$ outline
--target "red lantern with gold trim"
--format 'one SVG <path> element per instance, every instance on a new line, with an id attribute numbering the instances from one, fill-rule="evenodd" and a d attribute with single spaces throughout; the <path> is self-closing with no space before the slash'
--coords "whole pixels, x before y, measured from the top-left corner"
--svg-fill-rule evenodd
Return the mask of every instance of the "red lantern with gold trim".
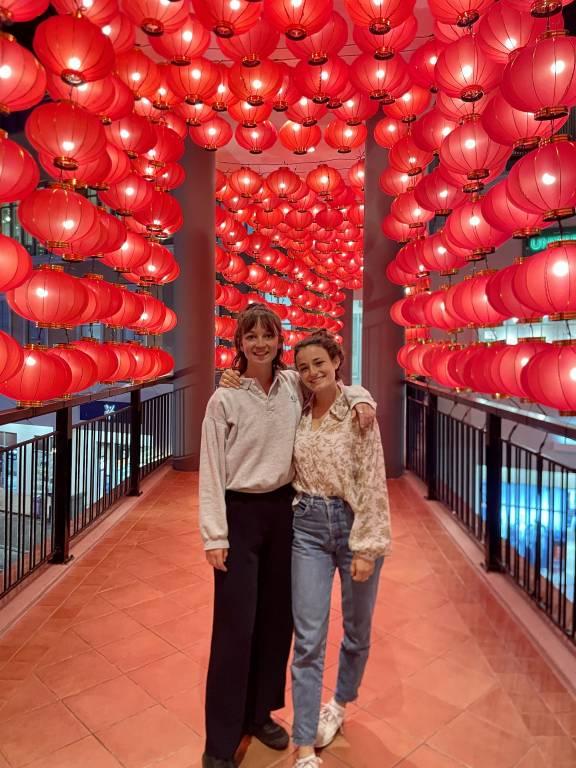
<path id="1" fill-rule="evenodd" d="M 40 102 L 44 96 L 46 89 L 46 73 L 44 68 L 30 52 L 18 44 L 12 35 L 3 33 L 0 39 L 0 60 L 2 64 L 2 76 L 0 80 L 0 113 L 6 114 L 31 108 Z"/>
<path id="2" fill-rule="evenodd" d="M 220 117 L 216 116 L 199 126 L 190 126 L 189 131 L 190 137 L 194 142 L 208 151 L 215 151 L 229 143 L 232 138 L 232 129 L 227 121 Z"/>
<path id="3" fill-rule="evenodd" d="M 214 32 L 217 37 L 227 38 L 247 32 L 259 22 L 261 11 L 258 3 L 251 2 L 251 0 L 236 0 L 232 3 L 228 0 L 192 0 L 192 4 L 198 18 L 206 28 Z"/>
<path id="4" fill-rule="evenodd" d="M 87 289 L 78 279 L 65 273 L 62 266 L 45 264 L 35 268 L 31 275 L 20 285 L 6 293 L 7 302 L 13 311 L 35 323 L 40 327 L 61 328 L 77 324 L 79 317 L 89 300 Z"/>

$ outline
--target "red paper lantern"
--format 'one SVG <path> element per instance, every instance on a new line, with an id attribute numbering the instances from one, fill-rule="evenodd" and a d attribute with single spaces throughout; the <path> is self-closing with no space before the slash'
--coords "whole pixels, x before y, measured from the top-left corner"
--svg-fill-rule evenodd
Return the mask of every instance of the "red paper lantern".
<path id="1" fill-rule="evenodd" d="M 270 56 L 276 49 L 280 35 L 265 19 L 260 18 L 256 24 L 247 32 L 228 38 L 218 38 L 217 42 L 225 56 L 246 66 L 254 66 Z"/>
<path id="2" fill-rule="evenodd" d="M 523 210 L 513 203 L 508 192 L 506 179 L 493 186 L 482 200 L 481 209 L 484 217 L 490 225 L 516 238 L 523 238 L 537 235 L 546 226 L 540 213 L 531 213 Z"/>
<path id="3" fill-rule="evenodd" d="M 102 259 L 103 262 L 118 272 L 129 272 L 146 262 L 149 256 L 150 245 L 141 235 L 131 232 L 127 232 L 125 242 L 116 250 L 105 254 Z"/>
<path id="4" fill-rule="evenodd" d="M 236 127 L 235 137 L 238 144 L 252 154 L 260 154 L 265 150 L 271 148 L 276 142 L 277 134 L 274 125 L 270 122 L 266 120 L 257 126 L 252 128 L 246 128 L 240 125 Z"/>
<path id="5" fill-rule="evenodd" d="M 166 274 L 168 274 L 172 268 L 174 263 L 174 258 L 172 254 L 166 247 L 151 241 L 146 261 L 132 269 L 132 273 L 139 277 L 143 283 L 149 283 L 158 284 Z"/>
<path id="6" fill-rule="evenodd" d="M 88 273 L 79 279 L 85 287 L 96 297 L 97 305 L 97 321 L 116 312 L 120 309 L 122 302 L 122 295 L 118 287 L 104 280 L 101 274 Z"/>
<path id="7" fill-rule="evenodd" d="M 407 135 L 410 129 L 408 124 L 402 122 L 390 117 L 385 117 L 378 122 L 374 129 L 374 138 L 377 143 L 384 148 L 390 149 L 402 138 Z"/>
<path id="8" fill-rule="evenodd" d="M 232 118 L 246 128 L 253 128 L 264 121 L 268 120 L 272 111 L 272 106 L 269 102 L 258 106 L 253 106 L 244 101 L 238 101 L 230 105 L 229 112 Z"/>
<path id="9" fill-rule="evenodd" d="M 414 189 L 414 196 L 417 203 L 427 211 L 431 211 L 438 216 L 445 216 L 451 213 L 452 209 L 464 202 L 465 196 L 463 192 L 457 187 L 447 182 L 438 174 L 435 169 L 431 173 L 424 175 Z"/>
<path id="10" fill-rule="evenodd" d="M 406 272 L 402 269 L 400 267 L 394 258 L 387 266 L 385 272 L 387 279 L 394 284 L 405 286 L 410 286 L 414 285 L 417 279 L 416 275 Z"/>
<path id="11" fill-rule="evenodd" d="M 16 143 L 8 138 L 8 134 L 0 130 L 0 203 L 12 202 L 23 199 L 29 195 L 37 186 L 39 179 L 39 170 L 31 155 Z"/>
<path id="12" fill-rule="evenodd" d="M 115 55 L 111 42 L 94 23 L 78 15 L 54 16 L 44 20 L 36 27 L 33 43 L 34 50 L 38 58 L 46 68 L 58 75 L 69 85 L 77 86 L 85 82 L 102 79 L 111 74 L 114 64 Z"/>
<path id="13" fill-rule="evenodd" d="M 132 92 L 136 100 L 146 96 L 152 100 L 160 82 L 160 73 L 158 69 L 158 65 L 142 52 L 140 48 L 135 48 L 130 51 L 116 56 L 116 73 L 120 79 Z"/>
<path id="14" fill-rule="evenodd" d="M 427 300 L 424 305 L 423 309 L 424 321 L 426 325 L 447 332 L 455 332 L 463 328 L 466 324 L 464 319 L 452 313 L 449 309 L 446 302 L 446 288 L 430 293 Z"/>
<path id="15" fill-rule="evenodd" d="M 381 101 L 385 104 L 390 104 L 404 92 L 410 84 L 407 67 L 404 61 L 400 56 L 396 56 L 392 59 L 385 61 L 377 61 L 368 54 L 363 54 L 355 59 L 350 68 L 350 79 L 356 88 L 366 93 L 371 99 Z"/>
<path id="16" fill-rule="evenodd" d="M 168 3 L 157 0 L 125 0 L 122 7 L 132 22 L 148 35 L 152 37 L 157 37 L 165 34 L 178 32 L 183 24 L 189 19 L 188 8 L 187 4 L 174 2 Z"/>
<path id="17" fill-rule="evenodd" d="M 327 62 L 321 65 L 310 65 L 302 60 L 296 67 L 294 74 L 295 82 L 303 94 L 317 104 L 328 104 L 333 108 L 338 108 L 343 102 L 342 96 L 349 84 L 350 78 L 350 69 L 344 60 L 337 56 L 332 56 Z"/>
<path id="18" fill-rule="evenodd" d="M 315 125 L 307 127 L 291 121 L 286 121 L 279 131 L 278 136 L 283 146 L 297 155 L 302 155 L 307 153 L 312 147 L 316 147 L 320 141 L 322 136 L 320 128 Z"/>
<path id="19" fill-rule="evenodd" d="M 0 331 L 0 383 L 14 376 L 22 367 L 24 360 L 24 354 L 22 348 L 19 343 L 6 333 Z"/>
<path id="20" fill-rule="evenodd" d="M 160 36 L 152 36 L 148 39 L 155 51 L 175 65 L 180 66 L 188 64 L 194 59 L 204 54 L 210 43 L 210 34 L 195 16 L 184 13 L 184 20 L 180 20 L 174 29 L 167 30 Z M 170 7 L 159 3 L 162 8 Z M 181 8 L 186 8 L 184 3 Z"/>
<path id="21" fill-rule="evenodd" d="M 387 115 L 403 122 L 412 122 L 429 107 L 431 96 L 429 90 L 418 85 L 414 84 L 391 105 L 386 106 L 385 110 Z"/>
<path id="22" fill-rule="evenodd" d="M 20 222 L 25 229 L 44 244 L 47 249 L 55 253 L 65 253 L 72 250 L 73 241 L 80 240 L 88 235 L 94 226 L 96 218 L 96 208 L 84 197 L 69 189 L 56 186 L 49 189 L 37 189 L 20 202 L 18 209 L 18 215 Z"/>
<path id="23" fill-rule="evenodd" d="M 259 5 L 248 0 L 238 0 L 232 3 L 228 0 L 191 0 L 197 16 L 204 26 L 214 32 L 217 37 L 227 38 L 247 32 L 259 22 L 261 11 Z"/>
<path id="24" fill-rule="evenodd" d="M 469 102 L 463 101 L 458 97 L 451 97 L 441 91 L 437 93 L 435 108 L 445 117 L 454 122 L 458 123 L 475 114 L 480 115 L 484 113 L 490 100 L 484 98 L 474 102 Z"/>
<path id="25" fill-rule="evenodd" d="M 118 367 L 118 362 L 116 357 L 111 348 L 105 345 L 101 344 L 95 339 L 89 337 L 85 337 L 79 340 L 71 342 L 71 345 L 88 356 L 96 366 L 97 376 L 97 381 L 108 381 Z"/>
<path id="26" fill-rule="evenodd" d="M 2 7 L 0 13 L 0 20 L 4 23 L 8 22 L 15 23 L 13 22 L 29 21 L 36 18 L 41 15 L 47 10 L 48 4 L 47 0 L 3 0 Z"/>
<path id="27" fill-rule="evenodd" d="M 429 0 L 430 11 L 434 17 L 443 23 L 457 25 L 463 27 L 468 27 L 475 23 L 483 12 L 490 6 L 491 0 Z"/>
<path id="28" fill-rule="evenodd" d="M 101 28 L 103 34 L 107 36 L 112 44 L 116 55 L 128 52 L 135 46 L 136 38 L 136 30 L 127 15 L 121 12 L 117 12 L 114 17 L 107 21 Z"/>
<path id="29" fill-rule="evenodd" d="M 412 81 L 434 92 L 437 91 L 436 65 L 440 56 L 447 46 L 446 44 L 436 39 L 432 38 L 427 40 L 413 52 L 409 62 L 409 70 Z"/>
<path id="30" fill-rule="evenodd" d="M 301 181 L 297 174 L 287 168 L 280 168 L 268 174 L 266 178 L 266 185 L 275 196 L 281 199 L 286 199 L 297 191 L 300 187 Z"/>
<path id="31" fill-rule="evenodd" d="M 464 319 L 468 325 L 485 327 L 499 325 L 508 317 L 494 309 L 489 302 L 486 291 L 487 284 L 491 276 L 495 274 L 495 270 L 485 270 L 472 276 L 468 276 L 461 282 L 446 291 L 446 305 L 451 313 Z"/>
<path id="32" fill-rule="evenodd" d="M 502 93 L 513 107 L 520 110 L 533 113 L 536 120 L 554 120 L 568 115 L 570 109 L 576 102 L 576 41 L 563 30 L 554 30 L 541 36 L 536 43 L 521 50 L 512 58 L 505 70 L 502 80 Z"/>
<path id="33" fill-rule="evenodd" d="M 396 53 L 408 48 L 415 38 L 417 30 L 417 22 L 414 15 L 409 15 L 406 19 L 392 28 L 384 35 L 374 33 L 367 27 L 354 25 L 353 30 L 353 38 L 356 44 L 364 53 L 368 53 L 378 60 L 385 60 L 393 57 Z"/>
<path id="34" fill-rule="evenodd" d="M 60 265 L 41 265 L 21 284 L 6 293 L 7 302 L 13 311 L 42 327 L 60 328 L 77 324 L 80 315 L 89 301 L 89 296 L 86 288 L 78 279 L 65 273 Z"/>
<path id="35" fill-rule="evenodd" d="M 122 296 L 122 303 L 119 310 L 101 319 L 108 327 L 127 327 L 136 322 L 141 316 L 144 310 L 144 303 L 140 294 L 131 291 L 124 286 L 118 286 Z"/>
<path id="36" fill-rule="evenodd" d="M 405 243 L 412 239 L 421 236 L 423 233 L 416 229 L 412 229 L 409 225 L 399 220 L 391 214 L 389 214 L 383 218 L 381 225 L 382 232 L 388 237 L 400 243 Z"/>
<path id="37" fill-rule="evenodd" d="M 58 398 L 65 394 L 71 382 L 72 375 L 68 366 L 63 360 L 51 355 L 46 351 L 36 345 L 25 345 L 23 353 L 23 363 L 17 372 L 10 378 L 0 385 L 1 394 L 16 400 L 18 407 L 29 407 L 40 406 L 46 401 Z"/>
<path id="38" fill-rule="evenodd" d="M 498 90 L 490 99 L 489 108 L 482 114 L 482 123 L 485 130 L 491 139 L 502 144 L 510 144 L 517 150 L 528 150 L 536 148 L 539 144 L 541 139 L 550 137 L 564 125 L 569 117 L 565 116 L 554 121 L 537 121 L 532 112 L 524 112 L 513 108 Z"/>
<path id="39" fill-rule="evenodd" d="M 216 116 L 199 126 L 191 126 L 189 130 L 190 137 L 194 142 L 208 151 L 215 151 L 229 143 L 232 137 L 232 129 L 229 124 L 222 118 Z"/>
<path id="40" fill-rule="evenodd" d="M 536 354 L 547 350 L 548 346 L 543 338 L 521 338 L 516 345 L 509 345 L 499 351 L 491 372 L 493 378 L 497 380 L 500 384 L 501 391 L 514 397 L 525 399 L 529 396 L 522 385 L 522 374 L 525 367 Z"/>
<path id="41" fill-rule="evenodd" d="M 331 55 L 336 55 L 347 42 L 348 34 L 347 21 L 337 12 L 333 10 L 318 31 L 296 41 L 288 35 L 287 46 L 293 55 L 312 65 L 320 65 L 325 63 Z"/>
<path id="42" fill-rule="evenodd" d="M 120 182 L 110 185 L 109 190 L 99 192 L 99 196 L 102 201 L 122 216 L 131 216 L 138 211 L 143 209 L 151 202 L 154 190 L 152 186 L 139 176 L 133 173 L 131 173 Z"/>
<path id="43" fill-rule="evenodd" d="M 98 381 L 98 369 L 96 364 L 91 357 L 81 350 L 69 343 L 59 344 L 54 348 L 48 351 L 48 355 L 64 362 L 70 370 L 70 382 L 66 388 L 62 393 L 64 396 L 75 394 L 91 387 Z"/>
<path id="44" fill-rule="evenodd" d="M 576 143 L 567 140 L 567 136 L 559 137 L 520 159 L 512 168 L 507 180 L 507 189 L 513 203 L 525 210 L 542 214 L 545 222 L 574 215 L 576 203 Z"/>
<path id="45" fill-rule="evenodd" d="M 147 334 L 159 335 L 166 333 L 174 329 L 177 324 L 177 315 L 173 310 L 166 306 L 164 306 L 165 311 L 163 319 L 157 324 L 148 326 Z"/>
<path id="46" fill-rule="evenodd" d="M 446 241 L 443 235 L 443 231 L 442 230 L 429 237 L 421 241 L 420 252 L 420 259 L 425 269 L 438 272 L 443 276 L 454 274 L 462 267 L 466 264 L 466 257 L 469 251 L 463 251 L 454 247 Z"/>
<path id="47" fill-rule="evenodd" d="M 2 77 L 0 77 L 0 111 L 4 114 L 31 108 L 41 101 L 44 96 L 46 88 L 46 73 L 43 67 L 30 52 L 18 44 L 12 35 L 4 33 L 0 39 L 0 60 L 2 64 Z"/>
<path id="48" fill-rule="evenodd" d="M 118 13 L 118 4 L 116 0 L 93 0 L 84 4 L 79 8 L 78 4 L 78 0 L 53 0 L 51 3 L 59 14 L 63 15 L 68 14 L 75 14 L 80 10 L 82 14 L 94 24 L 98 26 L 109 23 L 112 18 Z"/>
<path id="49" fill-rule="evenodd" d="M 146 291 L 138 291 L 138 294 L 142 300 L 143 304 L 143 310 L 141 315 L 135 322 L 130 325 L 130 329 L 140 334 L 147 334 L 150 328 L 162 323 L 166 314 L 166 308 L 164 304 Z"/>
<path id="50" fill-rule="evenodd" d="M 147 231 L 159 237 L 165 237 L 173 234 L 180 229 L 183 223 L 183 217 L 181 207 L 179 201 L 174 197 L 166 192 L 154 191 L 150 200 L 147 206 L 135 212 L 134 217 L 137 221 L 146 226 Z"/>
<path id="51" fill-rule="evenodd" d="M 461 27 L 456 25 L 444 24 L 435 19 L 433 26 L 433 34 L 436 39 L 442 43 L 448 44 L 460 38 L 466 34 L 469 34 L 469 27 Z"/>
<path id="52" fill-rule="evenodd" d="M 47 87 L 48 93 L 54 101 L 67 100 L 93 114 L 98 115 L 109 107 L 112 103 L 114 96 L 114 92 L 109 88 L 106 80 L 98 80 L 85 83 L 73 89 L 68 85 L 58 76 L 51 72 L 47 75 Z"/>
<path id="53" fill-rule="evenodd" d="M 498 144 L 489 137 L 479 120 L 470 118 L 463 124 L 454 129 L 444 140 L 439 151 L 440 160 L 444 168 L 452 174 L 464 175 L 472 183 L 464 186 L 464 191 L 475 191 L 484 185 L 476 183 L 490 176 L 490 171 L 499 167 L 506 162 L 511 153 L 511 149 L 508 145 Z"/>
<path id="54" fill-rule="evenodd" d="M 0 234 L 0 291 L 6 291 L 15 288 L 23 283 L 30 276 L 32 269 L 32 260 L 28 251 L 17 241 L 9 237 Z"/>
<path id="55" fill-rule="evenodd" d="M 408 135 L 396 143 L 389 152 L 389 166 L 399 172 L 408 174 L 408 176 L 415 176 L 420 174 L 426 168 L 433 158 L 432 154 L 425 151 L 416 146 L 412 137 Z"/>
<path id="56" fill-rule="evenodd" d="M 229 85 L 232 92 L 237 98 L 245 101 L 254 106 L 259 106 L 272 97 L 277 91 L 281 84 L 282 78 L 282 70 L 274 61 L 264 60 L 258 64 L 248 68 L 237 62 L 233 64 L 229 72 Z"/>
<path id="57" fill-rule="evenodd" d="M 133 92 L 128 87 L 119 77 L 113 75 L 108 77 L 105 82 L 108 89 L 112 96 L 110 104 L 98 114 L 103 124 L 108 124 L 115 120 L 121 119 L 131 113 L 135 105 Z"/>
<path id="58" fill-rule="evenodd" d="M 496 87 L 501 81 L 503 66 L 488 58 L 478 44 L 474 36 L 468 35 L 448 45 L 439 57 L 435 69 L 435 76 L 438 87 L 448 95 L 469 102 L 476 102 Z"/>
<path id="59" fill-rule="evenodd" d="M 335 116 L 340 120 L 344 121 L 347 125 L 354 126 L 359 125 L 375 115 L 378 110 L 377 102 L 371 101 L 365 94 L 357 93 L 345 101 L 339 108 L 334 111 Z"/>
<path id="60" fill-rule="evenodd" d="M 105 128 L 107 139 L 117 148 L 125 151 L 129 158 L 134 158 L 154 147 L 156 139 L 154 128 L 145 118 L 135 114 L 130 115 L 113 122 Z"/>
<path id="61" fill-rule="evenodd" d="M 521 322 L 538 322 L 540 319 L 535 311 L 518 300 L 513 290 L 513 285 L 515 276 L 520 264 L 516 263 L 499 270 L 494 274 L 490 278 L 486 285 L 486 293 L 489 303 L 495 310 L 508 317 L 512 317 L 517 319 Z"/>
<path id="62" fill-rule="evenodd" d="M 531 257 L 519 266 L 514 275 L 512 289 L 517 299 L 540 315 L 550 315 L 555 319 L 571 318 L 576 311 L 576 246 L 569 243 L 552 243 L 545 251 Z"/>
<path id="63" fill-rule="evenodd" d="M 287 4 L 284 0 L 269 0 L 264 8 L 265 18 L 279 31 L 285 34 L 288 39 L 294 41 L 299 41 L 314 33 L 319 32 L 330 20 L 332 12 L 332 3 L 328 0 L 296 0 Z"/>
<path id="64" fill-rule="evenodd" d="M 367 128 L 363 125 L 350 126 L 338 119 L 334 119 L 325 129 L 324 138 L 327 144 L 336 150 L 340 154 L 352 152 L 351 150 L 360 146 L 365 142 L 367 134 Z"/>
<path id="65" fill-rule="evenodd" d="M 415 197 L 414 191 L 409 191 L 400 195 L 393 201 L 390 209 L 393 216 L 413 229 L 423 229 L 427 222 L 431 221 L 434 216 L 433 212 L 420 206 Z"/>
<path id="66" fill-rule="evenodd" d="M 448 244 L 453 243 L 458 247 L 469 251 L 468 260 L 482 258 L 487 254 L 491 253 L 508 239 L 508 234 L 490 225 L 486 220 L 482 212 L 480 199 L 462 205 L 453 211 L 446 221 L 445 231 Z"/>
<path id="67" fill-rule="evenodd" d="M 274 110 L 279 112 L 286 111 L 288 107 L 297 101 L 300 96 L 300 93 L 293 83 L 294 79 L 294 70 L 286 64 L 282 62 L 278 62 L 282 74 L 281 84 L 271 100 L 272 104 Z"/>
<path id="68" fill-rule="evenodd" d="M 241 168 L 231 173 L 228 179 L 229 184 L 232 189 L 243 198 L 250 198 L 259 190 L 263 183 L 263 179 L 261 175 L 247 167 L 243 166 Z"/>
<path id="69" fill-rule="evenodd" d="M 343 182 L 340 173 L 334 168 L 325 164 L 321 164 L 307 174 L 306 178 L 306 182 L 309 187 L 321 197 L 329 199 Z"/>
<path id="70" fill-rule="evenodd" d="M 373 34 L 384 35 L 392 28 L 402 23 L 413 12 L 414 2 L 403 2 L 399 0 L 345 0 L 346 9 L 354 24 L 364 27 L 368 27 Z"/>
<path id="71" fill-rule="evenodd" d="M 404 245 L 398 252 L 396 256 L 396 261 L 400 269 L 401 269 L 414 275 L 418 275 L 419 278 L 426 277 L 428 273 L 426 270 L 421 258 L 421 247 L 425 239 L 419 238 Z"/>
<path id="72" fill-rule="evenodd" d="M 325 104 L 321 103 L 317 103 L 303 95 L 303 97 L 289 107 L 287 111 L 287 117 L 292 121 L 306 127 L 313 126 L 327 113 L 327 108 Z"/>
<path id="73" fill-rule="evenodd" d="M 100 120 L 84 109 L 68 102 L 42 104 L 36 107 L 27 119 L 25 129 L 26 137 L 35 149 L 51 157 L 55 166 L 64 170 L 75 170 L 81 165 L 94 160 L 105 151 L 106 139 Z"/>
<path id="74" fill-rule="evenodd" d="M 552 344 L 548 348 L 533 355 L 523 369 L 521 376 L 521 384 L 529 399 L 539 402 L 556 409 L 564 416 L 574 416 L 576 412 L 576 345 L 571 341 L 563 341 Z"/>
<path id="75" fill-rule="evenodd" d="M 509 3 L 494 3 L 483 16 L 478 26 L 478 43 L 488 57 L 499 63 L 507 64 L 511 53 L 528 45 L 533 37 L 536 23 L 533 17 L 516 9 Z"/>

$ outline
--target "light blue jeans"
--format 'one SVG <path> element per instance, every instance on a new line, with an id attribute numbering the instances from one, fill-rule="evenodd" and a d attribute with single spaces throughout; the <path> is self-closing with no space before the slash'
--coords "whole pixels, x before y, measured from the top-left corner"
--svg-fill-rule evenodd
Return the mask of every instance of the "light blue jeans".
<path id="1" fill-rule="evenodd" d="M 294 508 L 294 534 L 292 554 L 292 593 L 295 639 L 292 669 L 294 716 L 293 741 L 298 746 L 312 745 L 316 739 L 321 701 L 324 664 L 333 578 L 337 568 L 341 579 L 343 625 L 344 635 L 340 651 L 337 684 L 335 696 L 339 704 L 356 700 L 369 653 L 372 617 L 383 558 L 376 560 L 374 574 L 365 582 L 352 581 L 350 572 L 352 556 L 349 546 L 349 537 L 354 517 L 350 508 L 342 499 L 305 495 Z"/>

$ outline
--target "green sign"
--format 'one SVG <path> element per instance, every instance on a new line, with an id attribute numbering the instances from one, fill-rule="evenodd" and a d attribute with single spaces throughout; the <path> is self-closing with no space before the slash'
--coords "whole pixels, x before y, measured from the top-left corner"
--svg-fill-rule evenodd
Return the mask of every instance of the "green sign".
<path id="1" fill-rule="evenodd" d="M 527 242 L 525 248 L 525 255 L 537 253 L 545 249 L 550 243 L 562 240 L 576 240 L 576 228 L 567 228 L 561 232 L 557 229 L 551 230 L 546 230 L 542 235 L 530 237 Z"/>

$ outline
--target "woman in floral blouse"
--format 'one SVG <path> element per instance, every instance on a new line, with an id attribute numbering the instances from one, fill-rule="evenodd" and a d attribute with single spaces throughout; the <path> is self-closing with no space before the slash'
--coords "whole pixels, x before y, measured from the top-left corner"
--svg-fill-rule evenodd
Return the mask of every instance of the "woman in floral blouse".
<path id="1" fill-rule="evenodd" d="M 390 548 L 390 523 L 384 461 L 379 429 L 375 422 L 369 430 L 361 431 L 346 394 L 339 383 L 339 371 L 343 358 L 342 349 L 333 336 L 319 331 L 295 346 L 295 365 L 303 384 L 313 394 L 297 429 L 294 454 L 296 500 L 292 557 L 292 593 L 295 639 L 292 669 L 294 712 L 293 739 L 299 750 L 295 768 L 318 768 L 320 761 L 313 749 L 328 746 L 342 726 L 346 704 L 356 699 L 368 657 L 373 612 L 383 560 Z M 337 568 L 341 579 L 344 635 L 341 647 L 336 692 L 332 700 L 320 706 L 333 577 Z"/>

